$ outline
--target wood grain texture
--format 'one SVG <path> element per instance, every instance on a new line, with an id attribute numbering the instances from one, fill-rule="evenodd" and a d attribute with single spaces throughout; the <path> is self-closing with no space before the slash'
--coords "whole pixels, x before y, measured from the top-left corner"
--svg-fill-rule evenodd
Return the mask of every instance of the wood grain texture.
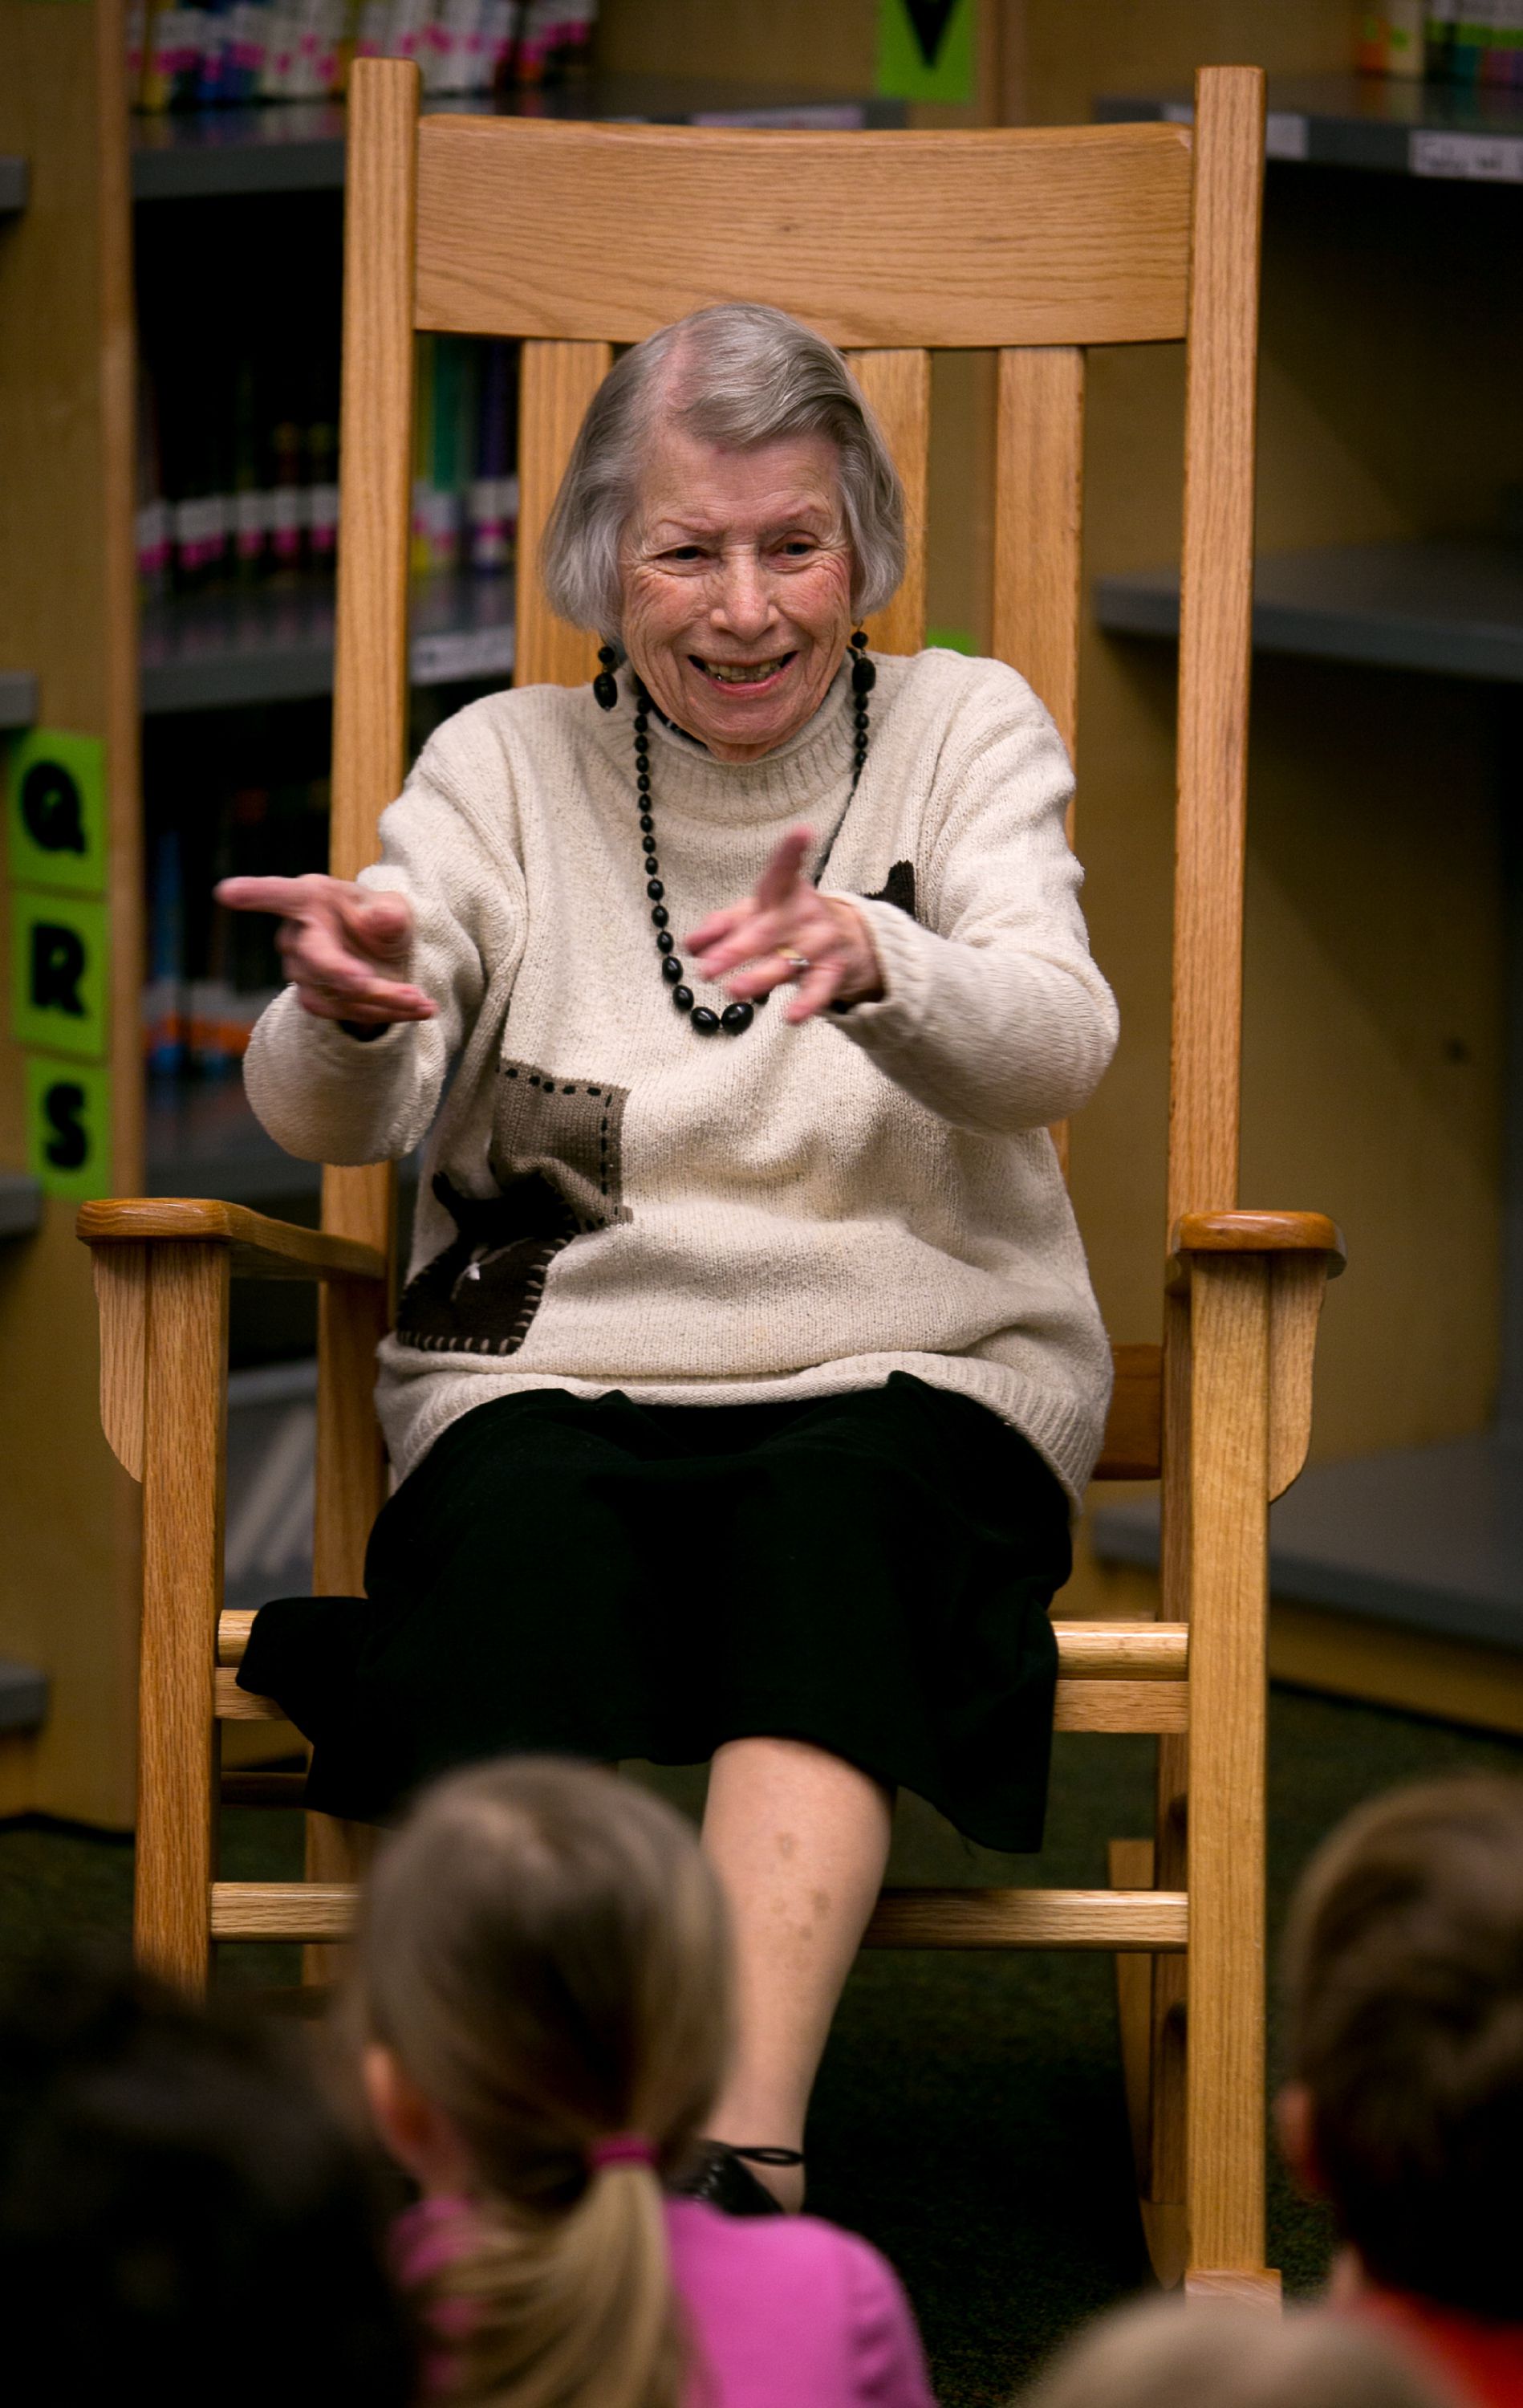
<path id="1" fill-rule="evenodd" d="M 390 1323 L 391 1300 L 389 1284 L 329 1286 L 320 1296 L 314 1583 L 315 1594 L 358 1595 L 363 1592 L 363 1559 L 369 1534 L 388 1491 L 383 1442 L 374 1403 L 377 1349 Z"/>
<path id="2" fill-rule="evenodd" d="M 1060 1677 L 1056 1689 L 1053 1727 L 1060 1731 L 1128 1731 L 1137 1733 L 1181 1733 L 1189 1728 L 1189 1687 L 1184 1681 L 1160 1679 L 1136 1681 Z"/>
<path id="3" fill-rule="evenodd" d="M 1134 1894 L 1109 1891 L 971 1890 L 885 1891 L 862 1943 L 880 1947 L 1177 1949 L 1186 1944 L 1189 1916 L 1185 1898 L 1148 1890 Z M 218 1940 L 342 1941 L 352 1932 L 357 1891 L 349 1884 L 219 1884 L 211 1891 L 211 1931 Z"/>
<path id="4" fill-rule="evenodd" d="M 554 123 L 521 120 L 437 116 L 423 119 L 420 136 L 418 324 L 423 328 L 560 340 L 633 342 L 696 308 L 739 295 L 789 308 L 847 350 L 1171 340 L 1185 331 L 1189 138 L 1177 127 L 1154 124 L 1010 131 L 815 134 Z M 637 209 L 639 266 L 610 231 L 628 224 Z"/>
<path id="5" fill-rule="evenodd" d="M 1081 579 L 1084 361 L 1079 349 L 1066 346 L 1002 351 L 998 369 L 995 509 L 991 641 L 993 653 L 1025 677 L 1052 713 L 1072 759 L 1076 755 Z"/>
<path id="6" fill-rule="evenodd" d="M 407 752 L 407 576 L 410 529 L 419 74 L 410 62 L 360 61 L 349 79 L 346 201 L 341 509 L 335 663 L 331 873 L 350 880 L 378 856 L 378 817 L 402 788 Z M 380 1164 L 324 1169 L 321 1226 L 330 1238 L 364 1248 L 382 1264 L 382 1280 L 365 1289 L 325 1290 L 320 1301 L 314 1578 L 318 1593 L 360 1592 L 364 1539 L 385 1495 L 385 1466 L 373 1401 L 375 1349 L 390 1319 L 395 1170 Z"/>
<path id="7" fill-rule="evenodd" d="M 147 1310 L 149 1253 L 145 1245 L 101 1248 L 92 1259 L 100 1330 L 100 1403 L 102 1425 L 114 1455 L 135 1481 L 143 1477 L 144 1413 Z"/>
<path id="8" fill-rule="evenodd" d="M 1191 1916 L 1186 2121 L 1187 2198 L 1191 2267 L 1260 2274 L 1264 2266 L 1265 1767 L 1270 1336 L 1270 1270 L 1263 1256 L 1218 1254 L 1197 1257 L 1192 1284 L 1191 1555 L 1189 1584 L 1192 1704 L 1187 1857 Z"/>
<path id="9" fill-rule="evenodd" d="M 1154 1622 L 1055 1622 L 1060 1676 L 1070 1679 L 1123 1679 L 1127 1681 L 1181 1681 L 1188 1673 L 1189 1627 Z"/>
<path id="10" fill-rule="evenodd" d="M 539 551 L 544 533 L 587 408 L 612 364 L 612 346 L 604 342 L 530 342 L 522 345 L 520 411 L 520 509 L 517 561 L 515 685 L 585 683 L 595 671 L 598 636 L 573 627 L 549 612 L 539 576 Z"/>
<path id="11" fill-rule="evenodd" d="M 236 1668 L 221 1665 L 212 1669 L 211 1684 L 214 1714 L 219 1721 L 251 1722 L 283 1720 L 283 1709 L 273 1699 L 238 1688 Z"/>
<path id="12" fill-rule="evenodd" d="M 236 1666 L 242 1663 L 255 1615 L 255 1609 L 224 1609 L 219 1617 L 217 1660 L 220 1666 Z"/>
<path id="13" fill-rule="evenodd" d="M 363 60 L 352 69 L 348 94 L 340 498 L 330 869 L 348 879 L 376 858 L 378 814 L 400 791 L 406 764 L 407 641 L 406 629 L 414 359 L 413 310 L 419 70 L 409 61 Z"/>
<path id="14" fill-rule="evenodd" d="M 1151 2129 L 1151 2031 L 1152 1958 L 1135 1952 L 1121 1952 L 1114 1959 L 1123 2085 L 1139 2200 L 1146 2195 L 1150 2159 Z M 1112 1840 L 1107 1848 L 1107 1876 L 1113 1889 L 1139 1891 L 1153 1887 L 1154 1850 L 1151 1840 Z"/>
<path id="15" fill-rule="evenodd" d="M 1346 1248 L 1340 1229 L 1327 1215 L 1306 1211 L 1235 1210 L 1183 1214 L 1174 1226 L 1170 1253 L 1310 1253 L 1329 1255 L 1327 1274 L 1335 1277 L 1346 1261 Z"/>
<path id="16" fill-rule="evenodd" d="M 156 1249 L 149 1282 L 144 1476 L 144 1593 L 141 1646 L 135 1945 L 140 1964 L 192 1995 L 205 1987 L 209 1963 L 206 1899 L 214 1870 L 215 1737 L 210 1698 L 221 1587 L 229 1265 L 221 1249 L 184 1243 Z"/>
<path id="17" fill-rule="evenodd" d="M 1103 1481 L 1158 1478 L 1161 1466 L 1161 1412 L 1162 1380 L 1161 1349 L 1156 1343 L 1113 1345 L 1114 1383 L 1101 1451 L 1092 1477 Z"/>
<path id="18" fill-rule="evenodd" d="M 1184 1949 L 1189 1917 L 1185 1896 L 1148 1889 L 1138 1892 L 1011 1888 L 953 1889 L 885 1890 L 864 1933 L 864 1946 L 928 1948 Z"/>
<path id="19" fill-rule="evenodd" d="M 248 1208 L 217 1200 L 170 1197 L 117 1199 L 89 1203 L 80 1208 L 76 1224 L 80 1240 L 101 1250 L 158 1240 L 178 1247 L 194 1243 L 227 1250 L 235 1276 L 384 1283 L 388 1264 L 377 1249 L 358 1241 L 274 1219 Z"/>
<path id="20" fill-rule="evenodd" d="M 928 472 L 930 434 L 931 381 L 930 356 L 922 348 L 893 351 L 860 351 L 849 355 L 852 370 L 883 433 L 904 491 L 905 566 L 902 582 L 889 603 L 864 623 L 872 648 L 890 653 L 912 654 L 924 646 Z"/>
<path id="21" fill-rule="evenodd" d="M 1308 1455 L 1312 1429 L 1314 1369 L 1318 1326 L 1327 1284 L 1330 1256 L 1316 1254 L 1279 1254 L 1270 1259 L 1270 1450 L 1268 1474 L 1270 1502 L 1287 1492 L 1302 1470 Z"/>
<path id="22" fill-rule="evenodd" d="M 1149 2148 L 1143 2182 L 1146 2203 L 1160 2214 L 1159 2234 L 1174 2233 L 1183 2221 L 1186 2159 L 1187 1964 L 1177 1957 L 1158 1956 L 1152 1964 L 1152 2037 Z M 1166 1295 L 1164 1300 L 1160 1598 L 1163 1626 L 1188 1627 L 1192 1537 L 1190 1504 L 1190 1414 L 1191 1336 L 1189 1297 Z M 1162 1887 L 1184 1887 L 1188 1877 L 1186 1845 L 1189 1770 L 1189 1742 L 1172 1734 L 1159 1742 L 1155 1779 L 1155 1878 Z"/>
<path id="23" fill-rule="evenodd" d="M 1186 468 L 1182 571 L 1168 1219 L 1234 1204 L 1238 1166 L 1246 752 L 1249 682 L 1260 233 L 1263 175 L 1264 78 L 1256 67 L 1203 69 L 1197 83 L 1186 418 Z"/>
<path id="24" fill-rule="evenodd" d="M 212 1937 L 224 1942 L 280 1941 L 332 1942 L 347 1939 L 353 1930 L 358 1893 L 350 1884 L 217 1882 L 208 1885 L 203 1914 L 208 1914 Z"/>

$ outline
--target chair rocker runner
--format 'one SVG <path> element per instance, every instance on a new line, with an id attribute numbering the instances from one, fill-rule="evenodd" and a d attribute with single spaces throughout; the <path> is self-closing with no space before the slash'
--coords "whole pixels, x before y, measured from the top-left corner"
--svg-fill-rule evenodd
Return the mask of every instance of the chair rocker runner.
<path id="1" fill-rule="evenodd" d="M 1160 1621 L 1059 1624 L 1058 1728 L 1159 1735 L 1155 1837 L 1114 1843 L 1109 1890 L 925 1890 L 885 1893 L 866 1940 L 890 1947 L 1079 1947 L 1117 1952 L 1123 2055 L 1145 2226 L 1160 2278 L 1274 2300 L 1278 2280 L 1264 2268 L 1263 1879 L 1267 1510 L 1306 1456 L 1317 1316 L 1342 1242 L 1322 1215 L 1235 1210 L 1262 79 L 1253 68 L 1203 70 L 1194 122 L 964 133 L 802 134 L 593 126 L 418 114 L 418 72 L 406 63 L 361 62 L 350 91 L 344 342 L 343 463 L 331 869 L 347 880 L 376 856 L 377 818 L 406 772 L 406 608 L 413 335 L 426 329 L 521 341 L 519 681 L 578 682 L 592 674 L 591 641 L 549 616 L 536 580 L 536 545 L 586 404 L 621 345 L 708 301 L 740 294 L 790 309 L 847 349 L 893 450 L 910 504 L 905 580 L 869 631 L 881 650 L 921 645 L 931 349 L 977 347 L 999 354 L 992 651 L 1027 676 L 1075 745 L 1084 347 L 1096 342 L 1184 342 L 1187 393 L 1167 1267 L 1161 1345 L 1122 1345 L 1099 1478 L 1161 1479 L 1164 1526 Z M 306 1882 L 279 1885 L 216 1878 L 219 1725 L 278 1713 L 235 1685 L 249 1617 L 221 1611 L 229 1280 L 240 1275 L 320 1283 L 316 1588 L 355 1594 L 386 1479 L 370 1389 L 391 1297 L 392 1170 L 325 1170 L 321 1230 L 296 1229 L 224 1202 L 140 1199 L 83 1208 L 101 1305 L 103 1418 L 111 1445 L 145 1491 L 136 1942 L 142 1960 L 190 1991 L 206 1984 L 214 1941 L 297 1940 L 320 1951 L 349 1930 L 365 1834 L 311 1814 Z M 638 191 L 648 275 L 633 280 L 603 236 Z M 228 1773 L 221 1795 L 298 1803 L 300 1774 Z"/>

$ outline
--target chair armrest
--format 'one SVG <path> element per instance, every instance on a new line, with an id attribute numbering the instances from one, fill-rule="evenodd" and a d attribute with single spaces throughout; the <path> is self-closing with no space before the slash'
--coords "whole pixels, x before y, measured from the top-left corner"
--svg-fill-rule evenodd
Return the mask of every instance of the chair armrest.
<path id="1" fill-rule="evenodd" d="M 1338 1277 L 1345 1267 L 1346 1250 L 1341 1232 L 1329 1216 L 1316 1212 L 1235 1210 L 1183 1215 L 1175 1226 L 1171 1241 L 1171 1270 L 1181 1256 L 1216 1254 L 1313 1254 L 1326 1256 L 1326 1277 Z"/>
<path id="2" fill-rule="evenodd" d="M 1302 1469 L 1309 1448 L 1312 1414 L 1312 1380 L 1317 1326 L 1327 1281 L 1342 1273 L 1346 1258 L 1342 1234 L 1330 1217 L 1315 1212 L 1233 1211 L 1183 1215 L 1174 1232 L 1166 1283 L 1173 1294 L 1189 1294 L 1192 1280 L 1207 1277 L 1229 1261 L 1258 1257 L 1268 1278 L 1270 1365 L 1268 1494 L 1271 1500 L 1286 1492 Z"/>
<path id="3" fill-rule="evenodd" d="M 233 1276 L 306 1280 L 385 1281 L 389 1268 L 378 1249 L 352 1240 L 277 1220 L 240 1206 L 216 1200 L 179 1198 L 128 1198 L 85 1203 L 76 1220 L 77 1236 L 93 1249 L 123 1244 L 203 1242 L 229 1247 Z"/>

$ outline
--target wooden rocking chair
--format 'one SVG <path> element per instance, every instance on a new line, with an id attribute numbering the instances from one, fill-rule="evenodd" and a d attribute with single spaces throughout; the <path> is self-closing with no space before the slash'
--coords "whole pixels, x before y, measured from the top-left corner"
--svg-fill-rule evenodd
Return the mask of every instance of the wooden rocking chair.
<path id="1" fill-rule="evenodd" d="M 590 641 L 549 617 L 536 581 L 536 544 L 585 406 L 621 345 L 699 305 L 735 294 L 782 305 L 847 347 L 895 452 L 912 509 L 908 573 L 872 640 L 906 652 L 922 643 L 930 348 L 976 347 L 999 352 L 993 651 L 1028 676 L 1074 745 L 1077 682 L 1084 346 L 1185 340 L 1188 372 L 1165 1341 L 1117 1348 L 1117 1393 L 1098 1477 L 1163 1480 L 1163 1620 L 1150 1624 L 1060 1623 L 1059 1728 L 1160 1735 L 1155 1839 L 1116 1844 L 1108 1891 L 959 1890 L 885 1894 L 869 1945 L 1117 1950 L 1127 2084 L 1148 2243 L 1162 2279 L 1275 2297 L 1264 2262 L 1263 1886 L 1267 1508 L 1305 1458 L 1317 1315 L 1341 1241 L 1321 1215 L 1235 1211 L 1262 76 L 1247 67 L 1202 71 L 1194 129 L 1161 123 L 1033 131 L 804 134 L 658 129 L 419 115 L 416 69 L 380 61 L 355 68 L 349 108 L 340 565 L 331 867 L 348 879 L 377 855 L 377 821 L 406 772 L 407 568 L 414 330 L 522 340 L 519 681 L 575 682 L 591 674 Z M 80 1212 L 101 1297 L 103 1416 L 113 1449 L 144 1486 L 145 1535 L 135 1942 L 144 1961 L 190 1991 L 205 1984 L 215 1940 L 340 1941 L 350 1927 L 362 1834 L 312 1815 L 306 1884 L 249 1885 L 217 1879 L 218 1721 L 278 1713 L 235 1685 L 249 1618 L 221 1612 L 228 1283 L 238 1274 L 320 1281 L 316 1588 L 355 1594 L 386 1475 L 371 1399 L 374 1353 L 391 1303 L 393 1173 L 385 1167 L 326 1169 L 320 1232 L 209 1200 L 102 1201 Z M 301 1776 L 241 1775 L 233 1794 L 299 1799 Z"/>

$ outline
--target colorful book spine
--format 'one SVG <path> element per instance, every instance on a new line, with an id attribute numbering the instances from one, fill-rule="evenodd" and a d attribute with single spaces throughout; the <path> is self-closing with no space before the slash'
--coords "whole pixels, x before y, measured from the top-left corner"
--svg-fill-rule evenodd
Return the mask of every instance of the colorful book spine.
<path id="1" fill-rule="evenodd" d="M 582 72 L 589 64 L 596 16 L 595 0 L 204 0 L 201 6 L 180 6 L 180 0 L 126 0 L 125 31 L 128 89 L 138 108 L 149 110 L 342 96 L 354 56 L 416 58 L 430 95 L 457 96 L 519 84 L 534 87 Z"/>

